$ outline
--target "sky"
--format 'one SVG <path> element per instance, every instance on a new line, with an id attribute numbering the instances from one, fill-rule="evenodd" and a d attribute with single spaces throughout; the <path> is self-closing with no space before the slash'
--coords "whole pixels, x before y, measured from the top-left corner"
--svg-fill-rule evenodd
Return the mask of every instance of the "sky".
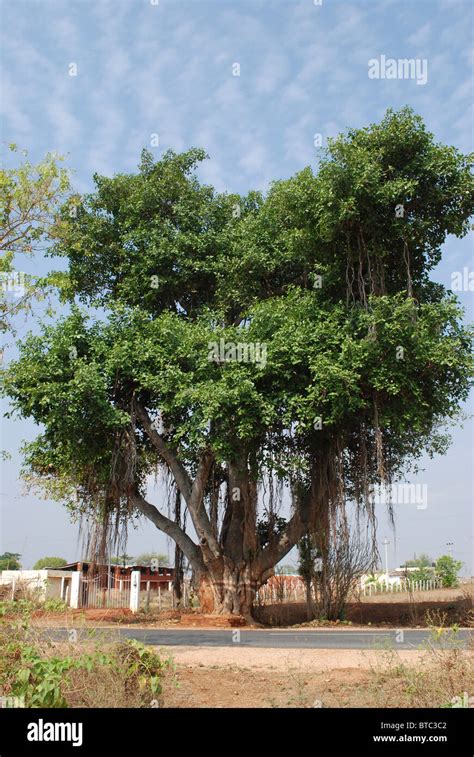
<path id="1" fill-rule="evenodd" d="M 65 156 L 78 192 L 91 191 L 94 172 L 105 175 L 136 170 L 144 146 L 158 157 L 169 148 L 180 151 L 199 145 L 210 155 L 198 172 L 201 179 L 222 191 L 245 193 L 252 189 L 266 190 L 272 180 L 288 177 L 308 165 L 317 166 L 317 144 L 350 127 L 360 127 L 380 120 L 388 107 L 413 106 L 439 141 L 472 152 L 473 64 L 472 4 L 467 0 L 321 0 L 110 0 L 75 0 L 2 0 L 0 7 L 1 50 L 0 59 L 1 141 L 27 149 L 33 162 L 52 150 Z M 408 480 L 427 491 L 426 502 L 396 504 L 396 535 L 391 531 L 383 505 L 378 507 L 379 539 L 388 539 L 389 567 L 423 551 L 435 558 L 449 550 L 464 563 L 463 572 L 473 575 L 473 446 L 472 421 L 454 430 L 452 446 L 446 456 L 424 461 L 424 471 Z M 70 561 L 80 557 L 77 525 L 71 524 L 63 506 L 25 493 L 20 477 L 22 439 L 33 439 L 37 431 L 31 421 L 3 420 L 1 446 L 12 455 L 1 467 L 0 551 L 21 552 L 24 567 L 30 567 L 39 557 L 59 555 Z M 433 278 L 451 288 L 454 274 L 472 271 L 472 232 L 462 240 L 449 238 Z M 166 539 L 153 525 L 142 524 L 130 534 L 128 554 L 169 549 Z M 389 59 L 414 59 L 413 77 L 373 77 L 370 72 L 386 73 Z M 457 294 L 472 321 L 474 292 L 465 285 Z M 42 274 L 53 264 L 39 255 L 24 271 Z M 19 338 L 36 325 L 31 319 L 17 323 Z M 152 494 L 157 505 L 164 497 L 159 487 Z M 13 344 L 6 359 L 16 353 Z"/>

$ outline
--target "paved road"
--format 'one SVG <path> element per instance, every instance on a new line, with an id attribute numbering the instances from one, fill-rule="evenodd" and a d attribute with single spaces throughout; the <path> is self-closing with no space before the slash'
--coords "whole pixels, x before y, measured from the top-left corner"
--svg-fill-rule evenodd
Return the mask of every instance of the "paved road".
<path id="1" fill-rule="evenodd" d="M 95 628 L 94 633 L 101 636 L 110 634 L 112 638 L 123 637 L 136 639 L 146 644 L 165 647 L 172 646 L 222 647 L 235 645 L 259 648 L 309 649 L 313 648 L 334 649 L 381 649 L 393 647 L 399 649 L 418 649 L 432 639 L 429 631 L 405 629 L 401 632 L 397 630 L 339 630 L 335 631 L 315 630 L 304 631 L 276 630 L 240 630 L 240 635 L 236 635 L 236 630 L 209 630 L 124 628 L 115 629 Z M 48 637 L 59 641 L 71 638 L 71 629 L 50 628 L 46 630 Z M 471 633 L 468 629 L 459 631 L 454 644 L 466 646 Z M 89 631 L 82 629 L 77 631 L 78 640 L 86 639 Z M 450 643 L 444 640 L 443 644 Z"/>

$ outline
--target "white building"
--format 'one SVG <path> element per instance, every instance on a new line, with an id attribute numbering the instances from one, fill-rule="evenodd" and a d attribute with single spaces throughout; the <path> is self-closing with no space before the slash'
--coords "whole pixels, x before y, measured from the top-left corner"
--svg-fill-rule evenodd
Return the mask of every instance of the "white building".
<path id="1" fill-rule="evenodd" d="M 12 598 L 17 590 L 22 589 L 28 593 L 37 593 L 38 597 L 43 600 L 57 598 L 67 601 L 70 593 L 71 571 L 51 569 L 45 569 L 41 570 L 4 570 L 0 572 L 0 586 L 11 586 Z"/>

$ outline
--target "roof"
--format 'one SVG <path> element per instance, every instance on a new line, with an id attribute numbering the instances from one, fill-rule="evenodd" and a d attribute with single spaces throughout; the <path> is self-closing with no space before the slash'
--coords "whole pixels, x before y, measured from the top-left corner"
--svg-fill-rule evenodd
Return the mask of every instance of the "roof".
<path id="1" fill-rule="evenodd" d="M 151 568 L 147 565 L 125 564 L 127 565 L 113 563 L 113 564 L 108 563 L 104 564 L 96 564 L 96 567 L 100 567 L 108 569 L 109 567 L 116 568 L 142 570 L 140 569 Z M 77 569 L 78 565 L 90 565 L 93 563 L 88 560 L 80 560 L 61 566 L 61 570 L 72 570 Z M 159 569 L 174 570 L 174 566 L 160 565 L 158 567 Z"/>

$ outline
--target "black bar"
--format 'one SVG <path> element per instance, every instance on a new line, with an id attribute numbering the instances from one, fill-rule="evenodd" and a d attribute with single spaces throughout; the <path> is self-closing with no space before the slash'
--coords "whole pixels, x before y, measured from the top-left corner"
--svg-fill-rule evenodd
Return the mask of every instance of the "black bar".
<path id="1" fill-rule="evenodd" d="M 275 744 L 276 755 L 283 749 L 313 754 L 349 754 L 450 755 L 458 757 L 473 757 L 473 709 L 307 709 L 158 709 L 0 709 L 0 757 L 17 757 L 24 755 L 114 755 L 159 754 L 169 749 L 169 741 L 175 741 L 181 755 L 185 749 L 207 751 L 213 754 L 238 748 L 243 752 L 260 745 L 266 752 Z M 52 735 L 69 737 L 79 744 L 73 747 L 72 741 L 29 741 L 28 737 L 42 734 L 34 727 L 43 721 L 42 737 Z M 71 724 L 57 732 L 49 724 Z M 77 724 L 75 732 L 72 724 Z"/>

